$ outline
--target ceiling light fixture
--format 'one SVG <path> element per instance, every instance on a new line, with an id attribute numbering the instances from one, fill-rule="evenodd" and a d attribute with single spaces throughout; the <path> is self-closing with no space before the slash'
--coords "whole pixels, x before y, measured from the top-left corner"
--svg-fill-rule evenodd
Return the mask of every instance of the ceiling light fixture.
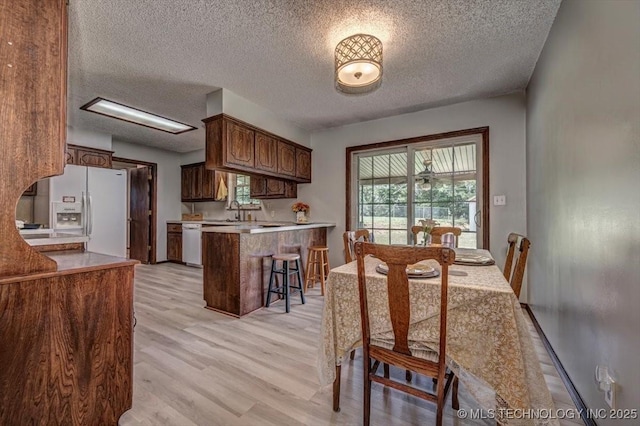
<path id="1" fill-rule="evenodd" d="M 383 72 L 382 61 L 382 42 L 377 38 L 371 35 L 363 34 L 355 34 L 339 42 L 335 50 L 335 72 L 336 88 L 340 91 L 347 94 L 362 94 L 370 92 L 376 89 L 380 86 Z"/>
<path id="2" fill-rule="evenodd" d="M 178 134 L 197 129 L 196 127 L 182 123 L 118 103 L 99 97 L 80 107 L 80 109 L 140 125 L 151 128 L 174 134 Z"/>

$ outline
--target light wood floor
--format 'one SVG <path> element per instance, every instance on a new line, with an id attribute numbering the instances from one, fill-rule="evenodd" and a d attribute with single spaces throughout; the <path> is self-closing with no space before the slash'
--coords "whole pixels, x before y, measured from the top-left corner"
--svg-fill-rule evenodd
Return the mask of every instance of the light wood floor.
<path id="1" fill-rule="evenodd" d="M 278 303 L 237 320 L 205 309 L 202 294 L 202 270 L 185 266 L 165 263 L 153 266 L 141 265 L 136 268 L 135 291 L 135 313 L 137 320 L 134 337 L 134 387 L 133 408 L 121 417 L 120 425 L 356 425 L 361 424 L 362 360 L 359 356 L 342 367 L 341 413 L 334 413 L 331 408 L 332 387 L 319 388 L 315 364 L 323 302 L 317 288 L 310 291 L 305 305 L 293 302 L 291 314 L 285 314 L 283 305 Z M 435 423 L 434 406 L 430 403 L 374 384 L 372 398 L 372 425 L 429 425 Z M 531 324 L 531 330 L 547 382 L 557 408 L 575 408 Z M 445 425 L 486 424 L 456 418 L 448 400 Z M 460 408 L 478 408 L 460 386 Z M 420 377 L 418 383 L 429 387 L 432 380 Z M 405 376 L 403 371 L 391 371 L 401 377 Z M 579 418 L 575 423 L 563 421 L 565 425 L 580 424 Z"/>

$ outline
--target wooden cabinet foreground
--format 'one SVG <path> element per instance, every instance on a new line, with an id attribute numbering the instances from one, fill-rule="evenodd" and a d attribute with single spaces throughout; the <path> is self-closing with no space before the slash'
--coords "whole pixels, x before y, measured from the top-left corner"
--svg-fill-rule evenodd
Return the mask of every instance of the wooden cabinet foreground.
<path id="1" fill-rule="evenodd" d="M 287 140 L 229 116 L 221 114 L 202 120 L 206 125 L 206 168 L 225 170 L 244 174 L 283 179 L 301 183 L 311 183 L 311 149 Z"/>
<path id="2" fill-rule="evenodd" d="M 94 262 L 96 255 L 87 253 L 53 256 L 62 270 L 67 258 L 75 256 L 80 267 L 53 274 L 38 274 L 13 279 L 0 279 L 0 305 L 3 311 L 0 320 L 0 425 L 116 425 L 121 415 L 132 406 L 133 332 L 133 287 L 134 261 L 118 259 L 107 265 Z M 104 259 L 109 257 L 97 255 Z"/>
<path id="3" fill-rule="evenodd" d="M 55 262 L 40 254 L 30 247 L 19 234 L 15 225 L 16 205 L 25 189 L 41 178 L 62 174 L 64 170 L 64 150 L 66 138 L 67 24 L 67 6 L 65 0 L 0 0 L 0 116 L 2 120 L 0 127 L 0 140 L 2 144 L 0 165 L 0 277 L 19 275 L 56 270 Z"/>

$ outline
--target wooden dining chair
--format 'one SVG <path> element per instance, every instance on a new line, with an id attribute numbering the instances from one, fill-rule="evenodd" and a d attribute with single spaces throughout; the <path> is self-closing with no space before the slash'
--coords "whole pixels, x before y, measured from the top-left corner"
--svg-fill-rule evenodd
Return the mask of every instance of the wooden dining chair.
<path id="1" fill-rule="evenodd" d="M 431 244 L 442 244 L 442 236 L 445 234 L 453 234 L 454 236 L 455 244 L 456 249 L 458 246 L 458 238 L 461 234 L 462 231 L 461 228 L 455 227 L 445 227 L 435 226 L 431 232 Z M 413 235 L 413 239 L 414 245 L 417 245 L 419 236 L 423 231 L 423 226 L 417 225 L 411 227 L 411 231 Z"/>
<path id="2" fill-rule="evenodd" d="M 437 403 L 436 425 L 441 426 L 446 395 L 453 382 L 452 407 L 456 410 L 460 407 L 457 395 L 457 378 L 451 371 L 447 371 L 446 358 L 448 268 L 455 261 L 455 253 L 452 249 L 444 247 L 420 247 L 390 246 L 359 242 L 355 246 L 357 265 L 363 346 L 364 398 L 363 417 L 365 426 L 370 424 L 371 381 L 373 381 L 433 402 Z M 406 268 L 410 265 L 426 259 L 434 259 L 440 263 L 441 270 L 439 339 L 438 351 L 412 350 L 416 342 L 409 341 L 410 313 L 409 283 Z M 388 265 L 387 286 L 390 316 L 394 339 L 392 343 L 386 343 L 370 334 L 369 314 L 367 298 L 367 278 L 365 272 L 365 258 L 366 254 L 372 254 Z M 376 374 L 380 363 L 386 363 L 437 379 L 435 395 L 418 388 Z"/>
<path id="3" fill-rule="evenodd" d="M 366 242 L 370 242 L 370 232 L 366 229 L 360 229 L 355 231 L 347 231 L 343 233 L 344 253 L 345 263 L 350 263 L 355 259 L 354 252 L 354 247 L 355 243 L 359 240 Z M 355 350 L 350 351 L 350 359 L 354 361 L 355 355 Z"/>
<path id="4" fill-rule="evenodd" d="M 454 234 L 454 247 L 458 248 L 458 240 L 462 232 L 461 228 L 455 227 L 436 226 L 432 229 L 431 234 L 432 240 L 432 244 L 442 244 L 442 236 L 446 234 Z"/>
<path id="5" fill-rule="evenodd" d="M 370 232 L 366 229 L 361 229 L 354 231 L 348 231 L 344 232 L 343 236 L 344 248 L 344 253 L 345 263 L 350 263 L 355 259 L 354 252 L 354 244 L 360 240 L 366 242 L 370 242 Z"/>
<path id="6" fill-rule="evenodd" d="M 508 237 L 508 250 L 503 273 L 506 280 L 509 281 L 512 288 L 517 298 L 519 298 L 521 290 L 530 244 L 530 240 L 525 236 L 515 233 L 510 233 Z M 515 248 L 518 244 L 520 240 L 519 249 L 519 254 L 515 264 L 515 267 L 512 269 L 513 260 L 515 255 Z"/>

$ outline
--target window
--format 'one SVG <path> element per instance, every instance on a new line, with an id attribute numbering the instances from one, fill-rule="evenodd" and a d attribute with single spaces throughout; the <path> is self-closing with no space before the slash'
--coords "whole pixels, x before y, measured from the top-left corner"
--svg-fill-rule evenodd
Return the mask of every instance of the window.
<path id="1" fill-rule="evenodd" d="M 414 241 L 410 230 L 413 225 L 418 225 L 420 219 L 433 219 L 442 226 L 454 226 L 463 229 L 458 241 L 459 247 L 473 248 L 487 246 L 481 227 L 481 219 L 489 218 L 481 215 L 480 205 L 475 201 L 489 196 L 482 188 L 483 172 L 477 166 L 483 164 L 484 133 L 479 132 L 468 135 L 424 141 L 416 140 L 409 143 L 390 143 L 384 148 L 355 147 L 347 154 L 351 156 L 351 168 L 348 173 L 351 180 L 348 211 L 351 229 L 369 229 L 374 241 L 383 244 L 410 244 Z"/>
<path id="2" fill-rule="evenodd" d="M 242 208 L 259 208 L 260 204 L 260 200 L 250 198 L 250 177 L 245 175 L 235 174 L 229 176 L 232 187 L 231 192 L 234 196 L 229 198 L 229 202 L 237 200 L 241 207 Z"/>

